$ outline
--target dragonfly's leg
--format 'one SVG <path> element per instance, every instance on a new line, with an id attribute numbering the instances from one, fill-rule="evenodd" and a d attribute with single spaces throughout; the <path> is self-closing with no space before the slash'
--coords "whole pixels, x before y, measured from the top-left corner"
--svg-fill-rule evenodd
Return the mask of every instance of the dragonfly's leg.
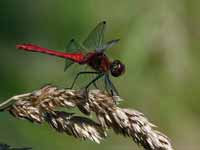
<path id="1" fill-rule="evenodd" d="M 119 96 L 119 94 L 116 88 L 110 79 L 108 75 L 106 79 L 107 80 L 109 85 L 111 89 L 110 91 L 113 97 L 114 96 Z"/>
<path id="2" fill-rule="evenodd" d="M 96 83 L 97 82 L 93 82 L 94 87 L 97 89 L 99 89 Z"/>
<path id="3" fill-rule="evenodd" d="M 93 83 L 95 82 L 103 76 L 103 74 L 101 74 L 97 75 L 91 82 L 89 82 L 85 88 L 88 89 L 91 84 L 95 84 Z"/>
<path id="4" fill-rule="evenodd" d="M 108 81 L 106 76 L 105 75 L 104 85 L 105 83 L 105 88 L 108 93 L 110 92 L 108 86 Z"/>
<path id="5" fill-rule="evenodd" d="M 111 90 L 112 96 L 119 96 L 119 92 L 118 91 L 112 82 L 110 80 L 111 84 L 110 82 L 112 89 Z"/>
<path id="6" fill-rule="evenodd" d="M 89 88 L 91 84 L 93 84 L 105 74 L 100 74 L 98 75 L 91 81 L 86 85 L 85 90 L 85 94 L 87 100 L 88 98 L 88 88 Z"/>
<path id="7" fill-rule="evenodd" d="M 74 79 L 72 84 L 69 89 L 73 89 L 73 88 L 75 84 L 75 83 L 80 75 L 87 74 L 99 74 L 99 72 L 89 72 L 83 71 L 85 72 L 81 72 L 77 73 L 76 77 Z"/>
<path id="8" fill-rule="evenodd" d="M 91 84 L 97 84 L 95 82 L 103 76 L 103 74 L 100 74 L 98 75 L 91 81 L 87 84 L 85 88 L 86 89 L 86 93 L 88 89 Z"/>

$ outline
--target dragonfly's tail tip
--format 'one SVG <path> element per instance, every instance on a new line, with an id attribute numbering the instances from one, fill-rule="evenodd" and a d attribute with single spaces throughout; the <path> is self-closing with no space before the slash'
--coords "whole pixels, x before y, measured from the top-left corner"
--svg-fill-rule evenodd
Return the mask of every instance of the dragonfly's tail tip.
<path id="1" fill-rule="evenodd" d="M 16 49 L 29 50 L 35 48 L 36 48 L 36 46 L 32 44 L 26 43 L 22 44 L 18 44 L 16 45 Z"/>
<path id="2" fill-rule="evenodd" d="M 18 43 L 16 46 L 17 49 L 20 49 L 21 47 L 20 43 L 19 45 Z"/>
<path id="3" fill-rule="evenodd" d="M 18 49 L 24 49 L 24 47 L 28 44 L 17 44 L 16 47 Z"/>
<path id="4" fill-rule="evenodd" d="M 16 47 L 16 49 L 23 49 L 24 46 L 21 44 L 17 44 Z"/>

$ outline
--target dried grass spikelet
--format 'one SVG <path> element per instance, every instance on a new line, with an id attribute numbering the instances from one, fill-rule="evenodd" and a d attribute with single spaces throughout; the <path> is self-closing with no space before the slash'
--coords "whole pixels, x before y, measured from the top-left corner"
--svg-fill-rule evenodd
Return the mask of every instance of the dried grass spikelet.
<path id="1" fill-rule="evenodd" d="M 86 139 L 88 139 L 97 143 L 100 143 L 101 140 L 106 137 L 106 133 L 103 129 L 100 124 L 96 123 L 93 121 L 87 118 L 84 117 L 74 116 L 72 113 L 62 112 L 57 111 L 53 113 L 47 113 L 46 116 L 46 120 L 56 131 L 60 132 L 64 132 L 77 138 Z"/>
<path id="2" fill-rule="evenodd" d="M 16 96 L 12 98 L 15 102 L 6 108 L 10 113 L 16 117 L 20 118 L 24 118 L 36 122 L 41 123 L 47 121 L 53 127 L 58 131 L 61 131 L 77 137 L 85 139 L 86 138 L 99 143 L 101 139 L 105 137 L 105 131 L 110 128 L 114 130 L 115 133 L 120 134 L 127 136 L 132 137 L 134 141 L 138 144 L 142 146 L 147 150 L 173 150 L 173 149 L 169 140 L 165 135 L 155 130 L 155 126 L 147 120 L 143 114 L 137 111 L 129 109 L 124 109 L 117 106 L 112 96 L 105 92 L 98 90 L 90 90 L 88 93 L 88 99 L 82 91 L 69 90 L 63 89 L 59 89 L 54 86 L 48 85 L 36 91 L 22 95 Z M 85 120 L 85 126 L 79 122 L 74 122 L 74 116 L 67 113 L 61 112 L 57 112 L 56 109 L 58 107 L 78 107 L 80 111 L 87 115 L 93 112 L 96 114 L 99 124 L 87 119 L 79 118 L 79 120 Z M 74 125 L 79 126 L 75 129 Z M 83 130 L 84 135 L 80 134 Z M 93 136 L 86 136 L 90 134 Z M 0 105 L 0 109 L 1 107 L 4 105 Z M 98 135 L 95 135 L 97 131 Z"/>
<path id="3" fill-rule="evenodd" d="M 123 136 L 128 136 L 132 137 L 135 142 L 143 147 L 148 150 L 173 150 L 172 146 L 168 137 L 154 129 L 156 126 L 149 122 L 148 120 L 142 113 L 132 109 L 125 109 L 117 107 L 113 102 L 108 94 L 102 93 L 103 92 L 94 90 L 95 91 L 90 91 L 90 98 L 88 103 L 89 103 L 91 110 L 95 112 L 98 120 L 102 126 L 102 127 L 107 128 L 111 128 L 116 132 L 114 133 L 125 135 Z"/>

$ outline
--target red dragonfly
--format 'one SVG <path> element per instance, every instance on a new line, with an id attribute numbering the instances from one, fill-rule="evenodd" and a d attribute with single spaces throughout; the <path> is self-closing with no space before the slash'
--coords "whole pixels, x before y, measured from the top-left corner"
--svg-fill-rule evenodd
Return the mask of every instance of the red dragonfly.
<path id="1" fill-rule="evenodd" d="M 117 77 L 121 75 L 125 72 L 125 65 L 119 60 L 111 60 L 106 56 L 105 51 L 110 48 L 114 45 L 119 42 L 119 39 L 112 40 L 105 43 L 104 42 L 104 33 L 106 25 L 106 21 L 102 21 L 93 29 L 86 39 L 82 44 L 73 39 L 70 41 L 66 49 L 66 52 L 61 52 L 41 47 L 37 45 L 29 44 L 20 44 L 16 46 L 19 50 L 20 49 L 31 52 L 36 52 L 43 53 L 56 56 L 61 57 L 66 59 L 65 70 L 71 66 L 72 64 L 77 63 L 81 65 L 87 65 L 91 67 L 94 71 L 87 71 L 79 72 L 74 79 L 72 84 L 70 88 L 71 90 L 74 86 L 76 81 L 80 75 L 87 74 L 96 74 L 95 78 L 90 81 L 85 87 L 86 91 L 89 87 L 89 86 L 93 84 L 97 89 L 96 81 L 103 77 L 104 77 L 105 88 L 108 92 L 114 96 L 118 96 L 119 95 L 117 90 L 114 85 L 111 81 L 109 77 L 109 73 L 110 74 L 115 77 Z M 89 50 L 89 52 L 83 52 L 86 51 Z"/>

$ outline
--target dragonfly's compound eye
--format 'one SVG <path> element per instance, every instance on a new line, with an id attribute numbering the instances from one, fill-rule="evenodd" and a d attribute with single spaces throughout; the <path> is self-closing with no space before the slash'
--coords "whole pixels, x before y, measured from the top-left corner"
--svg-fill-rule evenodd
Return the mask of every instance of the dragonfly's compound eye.
<path id="1" fill-rule="evenodd" d="M 112 76 L 117 77 L 121 75 L 125 72 L 125 65 L 121 63 L 122 62 L 118 60 L 114 60 L 111 64 L 110 69 Z"/>

